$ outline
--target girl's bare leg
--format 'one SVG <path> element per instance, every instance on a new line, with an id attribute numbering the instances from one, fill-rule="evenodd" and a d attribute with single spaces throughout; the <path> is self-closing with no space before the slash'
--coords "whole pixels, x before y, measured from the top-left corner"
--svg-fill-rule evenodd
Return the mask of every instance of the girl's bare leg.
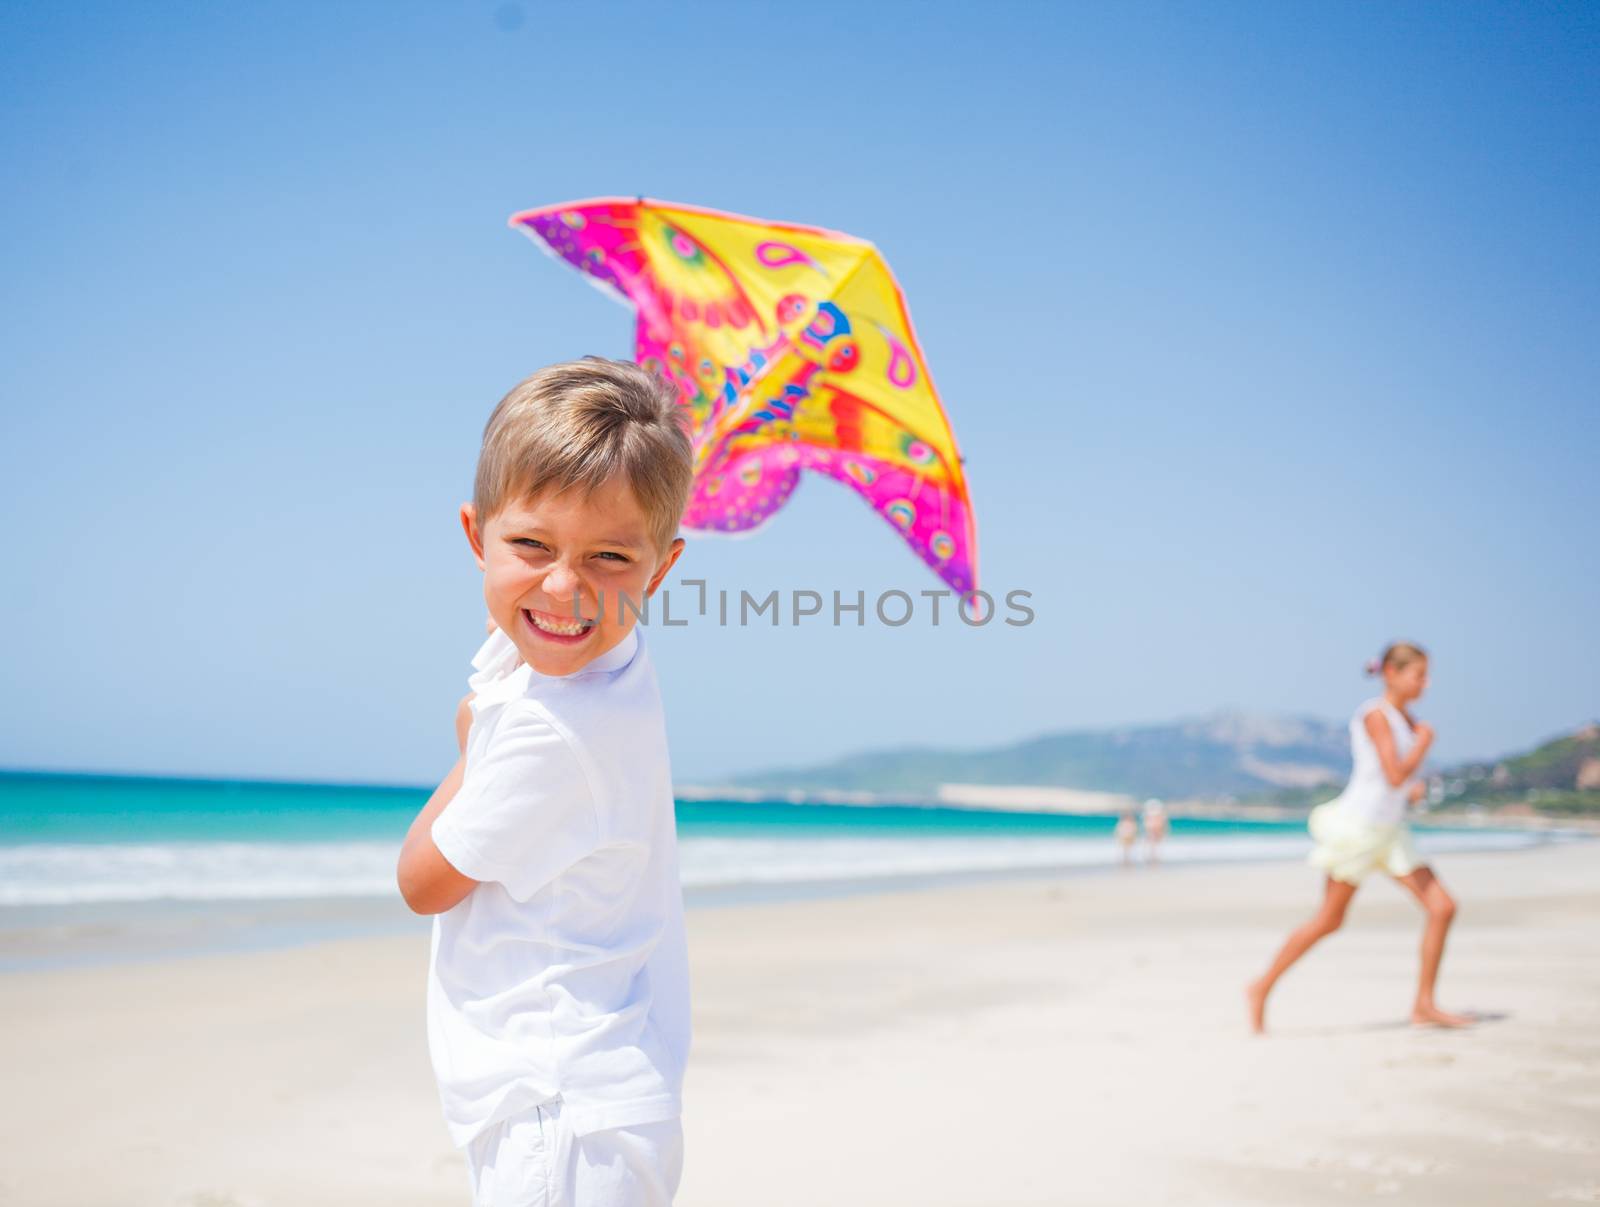
<path id="1" fill-rule="evenodd" d="M 1251 1027 L 1254 1032 L 1261 1033 L 1265 1027 L 1264 1019 L 1267 997 L 1280 977 L 1319 940 L 1339 929 L 1350 901 L 1356 890 L 1355 885 L 1327 877 L 1324 898 L 1316 914 L 1290 934 L 1266 973 L 1247 987 Z"/>
<path id="2" fill-rule="evenodd" d="M 1449 1013 L 1437 1007 L 1434 997 L 1435 986 L 1447 934 L 1456 910 L 1456 903 L 1429 867 L 1424 866 L 1407 875 L 1395 878 L 1412 893 L 1428 913 L 1421 948 L 1421 967 L 1417 992 L 1412 1014 L 1412 1023 L 1454 1027 L 1470 1026 L 1474 1020 L 1465 1016 Z"/>

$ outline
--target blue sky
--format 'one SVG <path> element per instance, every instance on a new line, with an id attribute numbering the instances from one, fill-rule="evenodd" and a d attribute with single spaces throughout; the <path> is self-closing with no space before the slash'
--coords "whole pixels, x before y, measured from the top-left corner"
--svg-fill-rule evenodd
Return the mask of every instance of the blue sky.
<path id="1" fill-rule="evenodd" d="M 484 418 L 503 391 L 538 365 L 584 353 L 627 354 L 629 315 L 505 226 L 513 210 L 590 196 L 637 193 L 844 230 L 876 242 L 899 275 L 968 465 L 987 587 L 1032 592 L 1028 627 L 651 628 L 680 782 L 910 741 L 973 746 L 1064 728 L 1156 721 L 1226 707 L 1343 717 L 1373 688 L 1358 669 L 1388 638 L 1414 637 L 1435 651 L 1429 716 L 1443 760 L 1512 751 L 1600 714 L 1596 605 L 1600 364 L 1600 6 L 1467 4 L 873 6 L 389 3 L 324 5 L 12 5 L 0 9 L 3 240 L 0 474 L 9 587 L 0 600 L 0 662 L 7 688 L 0 765 L 418 783 L 441 777 L 455 756 L 450 720 L 482 632 L 481 580 L 458 526 Z M 675 574 L 738 589 L 923 590 L 938 582 L 852 494 L 814 478 L 767 528 L 747 540 L 693 539 Z"/>

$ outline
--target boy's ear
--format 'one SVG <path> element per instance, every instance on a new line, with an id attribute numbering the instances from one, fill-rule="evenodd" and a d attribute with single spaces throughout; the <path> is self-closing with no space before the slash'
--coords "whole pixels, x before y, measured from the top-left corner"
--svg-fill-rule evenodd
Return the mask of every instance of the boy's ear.
<path id="1" fill-rule="evenodd" d="M 465 502 L 460 509 L 460 519 L 480 570 L 486 570 L 486 565 L 481 534 L 478 530 L 475 504 Z"/>
<path id="2" fill-rule="evenodd" d="M 646 596 L 653 595 L 666 574 L 676 562 L 684 550 L 686 543 L 682 537 L 676 537 L 673 541 L 666 555 L 649 580 L 646 590 Z"/>

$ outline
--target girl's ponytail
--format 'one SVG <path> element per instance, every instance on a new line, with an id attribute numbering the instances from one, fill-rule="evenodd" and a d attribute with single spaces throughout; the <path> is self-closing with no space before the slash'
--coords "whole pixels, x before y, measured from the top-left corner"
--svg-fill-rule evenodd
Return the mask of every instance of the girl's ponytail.
<path id="1" fill-rule="evenodd" d="M 1427 658 L 1427 653 L 1420 646 L 1409 642 L 1395 642 L 1386 647 L 1380 658 L 1370 660 L 1365 664 L 1364 673 L 1368 676 L 1378 676 L 1391 666 L 1398 670 L 1416 660 Z"/>

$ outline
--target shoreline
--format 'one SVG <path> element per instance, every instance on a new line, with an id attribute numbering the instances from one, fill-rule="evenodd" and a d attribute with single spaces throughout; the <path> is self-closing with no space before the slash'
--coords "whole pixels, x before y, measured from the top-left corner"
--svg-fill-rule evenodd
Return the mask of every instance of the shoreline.
<path id="1" fill-rule="evenodd" d="M 674 786 L 675 799 L 686 802 L 726 801 L 779 808 L 795 805 L 830 805 L 875 808 L 887 807 L 981 813 L 1013 813 L 1115 820 L 1123 809 L 1139 809 L 1144 799 L 1124 792 L 1026 785 L 974 785 L 950 783 L 930 792 L 898 794 L 867 790 L 821 789 L 768 790 L 693 784 Z M 1547 831 L 1569 828 L 1600 835 L 1600 815 L 1540 813 L 1518 804 L 1492 806 L 1451 804 L 1441 808 L 1416 808 L 1411 819 L 1414 825 Z M 1274 822 L 1304 821 L 1312 807 L 1203 796 L 1161 798 L 1169 818 L 1207 821 Z M 1343 780 L 1328 783 L 1327 800 L 1337 796 Z"/>

